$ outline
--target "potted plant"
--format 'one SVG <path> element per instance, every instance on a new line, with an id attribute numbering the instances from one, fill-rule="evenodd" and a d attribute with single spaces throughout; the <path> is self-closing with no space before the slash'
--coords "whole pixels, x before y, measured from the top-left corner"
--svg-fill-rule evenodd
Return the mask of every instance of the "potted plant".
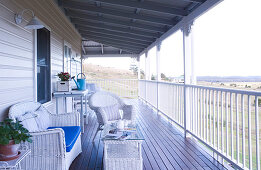
<path id="1" fill-rule="evenodd" d="M 20 156 L 19 155 L 18 150 L 21 142 L 23 141 L 23 142 L 27 141 L 28 142 L 32 142 L 32 140 L 30 138 L 31 136 L 26 128 L 24 128 L 20 121 L 16 121 L 15 123 L 12 119 L 7 118 L 2 122 L 0 122 L 0 161 L 6 161 L 15 159 Z"/>
<path id="2" fill-rule="evenodd" d="M 71 90 L 70 82 L 69 81 L 71 77 L 69 73 L 67 72 L 61 72 L 57 74 L 59 75 L 58 76 L 60 80 L 60 81 L 57 82 L 57 91 L 66 92 Z"/>

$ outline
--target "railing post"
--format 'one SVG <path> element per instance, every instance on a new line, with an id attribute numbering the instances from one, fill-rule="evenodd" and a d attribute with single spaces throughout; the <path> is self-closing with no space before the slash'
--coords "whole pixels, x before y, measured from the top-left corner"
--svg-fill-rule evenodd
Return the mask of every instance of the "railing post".
<path id="1" fill-rule="evenodd" d="M 196 78 L 195 80 L 194 69 L 193 49 L 192 33 L 192 29 L 193 21 L 185 24 L 182 29 L 183 35 L 183 47 L 184 75 L 184 129 L 185 137 L 187 137 L 187 130 L 190 130 L 191 121 L 195 121 L 190 119 L 191 113 L 190 105 L 189 94 L 190 92 L 188 87 L 186 86 L 189 84 L 195 84 Z"/>

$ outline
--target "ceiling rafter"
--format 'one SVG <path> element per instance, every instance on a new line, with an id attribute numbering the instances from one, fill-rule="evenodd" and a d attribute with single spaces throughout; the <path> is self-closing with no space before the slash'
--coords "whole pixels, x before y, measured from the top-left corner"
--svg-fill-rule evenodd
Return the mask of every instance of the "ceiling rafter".
<path id="1" fill-rule="evenodd" d="M 69 10 L 66 12 L 67 16 L 68 16 L 72 18 L 77 18 L 90 21 L 94 21 L 104 23 L 108 23 L 118 25 L 131 27 L 140 29 L 145 30 L 152 32 L 157 32 L 164 33 L 166 30 L 167 29 L 159 27 L 148 25 L 143 24 L 139 23 L 135 23 L 126 21 L 119 21 L 114 19 L 106 18 L 105 18 L 101 16 L 95 16 L 85 13 L 77 12 L 70 10 Z"/>
<path id="2" fill-rule="evenodd" d="M 113 41 L 117 42 L 123 44 L 121 43 L 126 43 L 126 41 L 128 45 L 139 48 L 144 48 L 150 44 L 138 44 L 137 42 L 133 42 L 123 39 L 113 37 L 109 36 L 105 36 L 97 34 L 93 34 L 83 33 L 81 34 L 85 37 L 88 37 L 101 38 L 102 40 Z"/>
<path id="3" fill-rule="evenodd" d="M 82 32 L 85 33 L 83 32 L 95 33 L 107 35 L 113 36 L 121 38 L 125 38 L 129 39 L 133 41 L 137 41 L 136 40 L 140 42 L 147 43 L 151 43 L 155 41 L 157 39 L 151 38 L 149 38 L 136 35 L 135 36 L 127 33 L 119 33 L 112 31 L 101 29 L 88 28 L 87 30 L 85 27 L 85 29 L 79 26 L 75 27 L 80 31 L 78 32 Z"/>
<path id="4" fill-rule="evenodd" d="M 147 22 L 163 25 L 168 25 L 172 26 L 175 25 L 175 22 L 171 20 L 162 18 L 154 17 L 150 16 L 138 15 L 134 13 L 129 13 L 121 11 L 115 10 L 107 9 L 100 7 L 92 6 L 85 2 L 74 1 L 70 1 L 62 0 L 62 6 L 65 8 L 67 8 L 82 11 L 86 11 L 90 12 L 99 13 L 116 16 L 125 18 L 141 20 Z"/>
<path id="5" fill-rule="evenodd" d="M 75 19 L 71 19 L 72 23 L 73 23 L 80 26 L 88 28 L 90 27 L 94 28 L 98 28 L 107 30 L 112 31 L 126 33 L 142 36 L 152 38 L 159 38 L 161 34 L 155 33 L 146 32 L 138 30 L 133 30 L 126 28 L 119 27 L 115 26 L 108 25 L 100 23 L 95 23 L 80 21 Z"/>
<path id="6" fill-rule="evenodd" d="M 180 9 L 173 7 L 164 6 L 163 4 L 154 2 L 144 1 L 144 2 L 125 0 L 88 0 L 90 1 L 99 2 L 108 4 L 112 5 L 128 7 L 133 8 L 138 8 L 144 10 L 153 11 L 151 12 L 156 12 L 173 15 L 178 16 L 186 16 L 188 15 L 188 11 L 181 9 Z M 78 0 L 78 2 L 85 2 L 82 0 Z"/>

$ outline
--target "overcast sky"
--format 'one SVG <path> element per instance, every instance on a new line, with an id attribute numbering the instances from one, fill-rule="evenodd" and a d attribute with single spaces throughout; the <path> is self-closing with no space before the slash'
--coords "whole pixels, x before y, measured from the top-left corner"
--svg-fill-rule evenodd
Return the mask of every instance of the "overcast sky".
<path id="1" fill-rule="evenodd" d="M 241 76 L 261 76 L 261 9 L 261 0 L 224 0 L 224 1 L 203 15 L 195 21 L 193 28 L 194 33 L 195 67 L 196 75 L 203 76 L 230 76 L 234 75 Z M 179 31 L 174 34 L 162 42 L 161 57 L 161 70 L 168 76 L 178 76 L 183 74 L 182 32 Z M 87 59 L 92 63 L 119 68 L 128 69 L 132 59 L 121 59 L 117 58 L 113 59 L 96 58 L 94 59 Z M 149 56 L 152 62 L 151 65 L 152 73 L 156 71 L 155 48 L 149 51 Z M 141 64 L 144 69 L 144 61 L 142 58 Z"/>

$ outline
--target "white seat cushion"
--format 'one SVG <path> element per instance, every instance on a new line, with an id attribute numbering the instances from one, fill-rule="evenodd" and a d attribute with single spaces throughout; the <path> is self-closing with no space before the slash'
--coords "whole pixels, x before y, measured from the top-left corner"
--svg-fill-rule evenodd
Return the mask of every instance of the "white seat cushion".
<path id="1" fill-rule="evenodd" d="M 35 118 L 38 116 L 38 115 L 33 112 L 28 112 L 24 114 L 25 115 L 20 116 L 17 118 L 19 122 L 20 120 L 21 122 L 21 124 L 30 132 L 35 132 L 39 131 L 39 129 Z"/>

